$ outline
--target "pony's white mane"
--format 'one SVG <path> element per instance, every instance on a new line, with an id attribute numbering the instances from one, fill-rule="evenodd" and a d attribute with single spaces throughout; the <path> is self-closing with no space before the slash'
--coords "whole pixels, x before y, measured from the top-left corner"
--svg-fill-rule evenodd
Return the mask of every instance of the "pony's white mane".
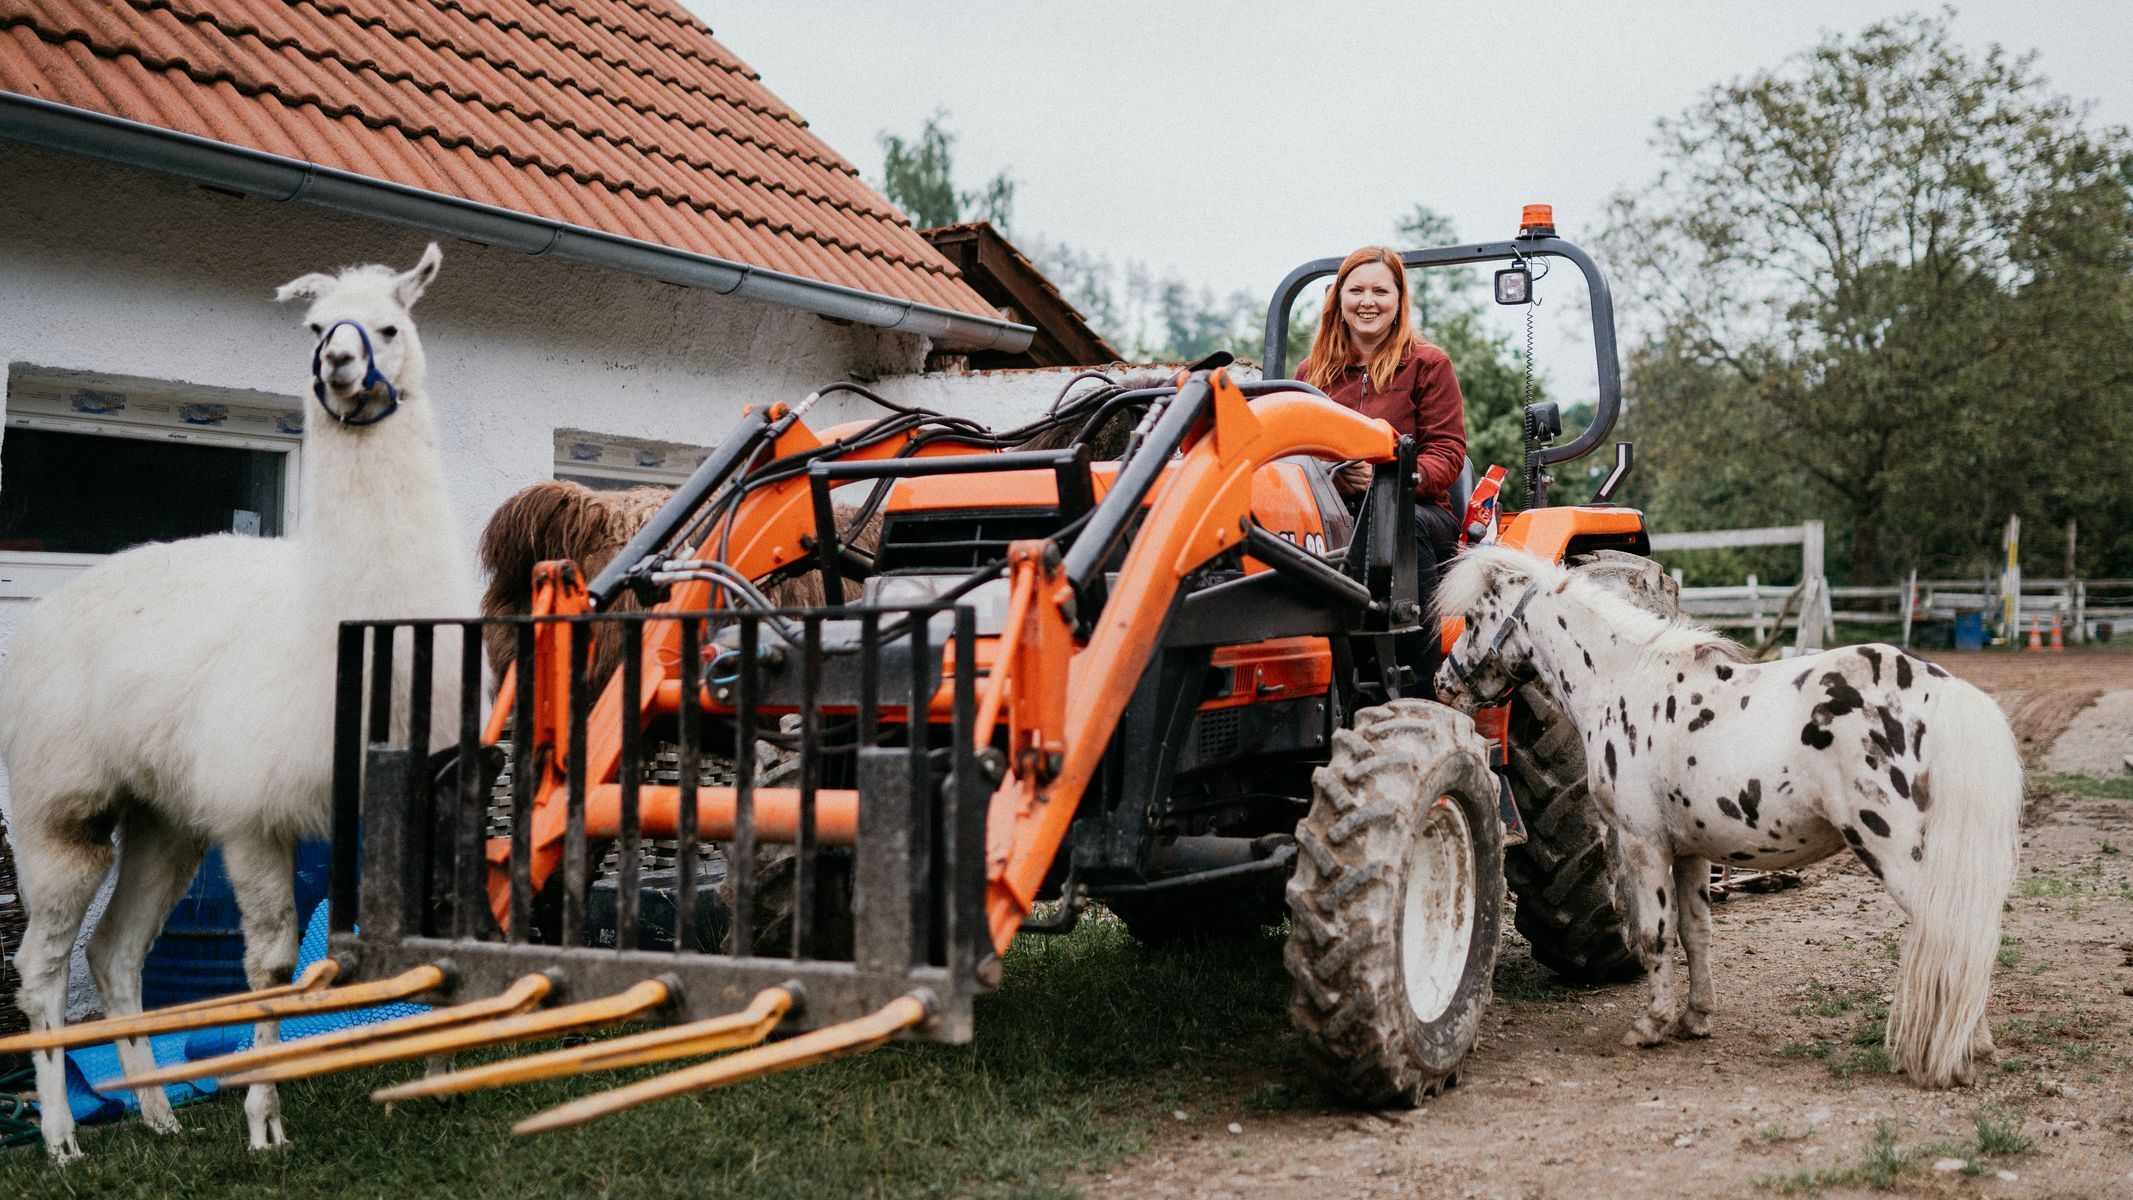
<path id="1" fill-rule="evenodd" d="M 1475 546 L 1463 552 L 1449 564 L 1437 588 L 1435 606 L 1440 617 L 1464 616 L 1473 611 L 1489 593 L 1506 593 L 1506 604 L 1529 583 L 1537 582 L 1541 592 L 1560 595 L 1594 611 L 1604 622 L 1623 631 L 1628 637 L 1645 641 L 1645 655 L 1656 658 L 1687 656 L 1746 661 L 1747 652 L 1725 636 L 1680 616 L 1670 621 L 1644 609 L 1604 584 L 1520 549 L 1500 546 Z"/>

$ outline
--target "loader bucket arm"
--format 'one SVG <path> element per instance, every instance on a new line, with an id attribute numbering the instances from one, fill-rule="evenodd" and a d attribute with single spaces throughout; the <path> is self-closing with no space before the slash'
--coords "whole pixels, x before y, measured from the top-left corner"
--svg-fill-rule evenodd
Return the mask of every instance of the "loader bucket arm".
<path id="1" fill-rule="evenodd" d="M 701 553 L 716 558 L 750 581 L 804 563 L 817 534 L 807 477 L 799 474 L 752 490 L 707 530 L 699 546 L 665 546 L 669 561 L 682 563 Z M 524 761 L 545 763 L 532 803 L 530 891 L 539 892 L 564 857 L 568 815 L 564 801 L 573 757 L 567 744 L 570 665 L 570 625 L 553 624 L 536 627 L 534 658 L 545 684 L 538 692 L 547 702 L 533 713 L 534 738 Z M 605 684 L 585 721 L 584 777 L 595 786 L 613 784 L 623 752 L 623 713 L 632 712 L 634 724 L 675 704 L 667 668 L 680 660 L 680 621 L 655 619 L 644 624 L 636 695 L 628 696 L 622 671 Z M 769 422 L 757 419 L 746 428 L 755 438 L 736 450 L 732 441 L 718 452 L 739 462 L 769 439 L 768 456 L 780 460 L 832 448 L 842 435 L 860 433 L 864 424 L 834 427 L 820 436 L 773 405 Z M 535 584 L 535 616 L 572 616 L 590 611 L 599 595 L 553 564 L 544 564 Z M 507 930 L 512 922 L 511 838 L 496 838 L 487 843 L 488 888 L 493 918 Z M 851 462 L 881 461 L 905 456 L 934 457 L 968 452 L 969 446 L 946 440 L 913 448 L 911 433 L 884 438 L 837 458 Z M 704 579 L 677 580 L 656 612 L 694 612 L 728 606 L 724 589 Z M 485 737 L 495 744 L 518 694 L 515 673 L 505 677 Z M 611 599 L 627 572 L 617 567 L 632 550 L 640 561 L 663 544 L 640 537 L 603 572 Z M 670 536 L 687 528 L 695 513 L 661 514 Z"/>
<path id="2" fill-rule="evenodd" d="M 1137 681 L 1145 670 L 1183 580 L 1209 560 L 1243 544 L 1250 526 L 1252 476 L 1262 467 L 1290 454 L 1384 462 L 1396 452 L 1391 427 L 1306 394 L 1270 393 L 1252 401 L 1220 369 L 1182 385 L 1135 461 L 1166 462 L 1170 445 L 1183 449 L 1182 461 L 1140 483 L 1130 465 L 1092 514 L 1088 525 L 1056 570 L 1033 557 L 1016 564 L 1017 578 L 1032 576 L 1039 642 L 1026 658 L 1014 660 L 1010 693 L 1017 699 L 1041 696 L 1065 676 L 1059 715 L 1033 724 L 1027 745 L 1041 755 L 1009 755 L 1016 771 L 995 792 L 988 819 L 988 921 L 994 946 L 1003 950 L 1026 918 Z M 1145 494 L 1150 504 L 1084 648 L 1070 643 L 1077 589 L 1093 581 L 1110 549 L 1106 530 L 1123 530 Z"/>

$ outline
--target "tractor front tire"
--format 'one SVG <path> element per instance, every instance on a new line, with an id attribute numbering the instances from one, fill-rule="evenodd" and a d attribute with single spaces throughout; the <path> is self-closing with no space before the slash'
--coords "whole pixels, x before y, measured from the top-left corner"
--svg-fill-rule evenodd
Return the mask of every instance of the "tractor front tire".
<path id="1" fill-rule="evenodd" d="M 1314 803 L 1296 831 L 1299 858 L 1287 891 L 1292 926 L 1284 957 L 1294 984 L 1290 1012 L 1313 1070 L 1338 1095 L 1357 1105 L 1411 1107 L 1455 1082 L 1459 1064 L 1478 1040 L 1500 937 L 1503 901 L 1501 820 L 1485 747 L 1468 717 L 1434 703 L 1407 698 L 1357 712 L 1351 729 L 1335 732 L 1331 762 L 1314 773 Z"/>
<path id="2" fill-rule="evenodd" d="M 1619 856 L 1609 824 L 1589 795 L 1583 744 L 1573 723 L 1552 696 L 1536 683 L 1520 688 L 1512 702 L 1508 778 L 1527 833 L 1527 841 L 1506 851 L 1504 872 L 1515 901 L 1514 922 L 1536 961 L 1573 983 L 1603 983 L 1636 977 L 1642 963 L 1626 939 L 1631 921 L 1617 894 Z M 1604 549 L 1572 562 L 1572 570 L 1597 581 L 1655 615 L 1671 618 L 1679 614 L 1675 582 L 1652 559 Z"/>

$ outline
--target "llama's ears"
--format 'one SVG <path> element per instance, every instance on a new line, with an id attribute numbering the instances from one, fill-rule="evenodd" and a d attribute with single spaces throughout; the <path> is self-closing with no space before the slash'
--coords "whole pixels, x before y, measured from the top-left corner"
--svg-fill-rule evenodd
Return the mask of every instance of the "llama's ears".
<path id="1" fill-rule="evenodd" d="M 286 302 L 295 299 L 315 299 L 333 279 L 331 275 L 316 272 L 303 275 L 280 286 L 274 295 L 278 302 Z"/>
<path id="2" fill-rule="evenodd" d="M 441 251 L 437 243 L 431 242 L 415 267 L 397 278 L 394 284 L 394 295 L 403 308 L 411 308 L 424 293 L 436 274 L 441 263 Z"/>

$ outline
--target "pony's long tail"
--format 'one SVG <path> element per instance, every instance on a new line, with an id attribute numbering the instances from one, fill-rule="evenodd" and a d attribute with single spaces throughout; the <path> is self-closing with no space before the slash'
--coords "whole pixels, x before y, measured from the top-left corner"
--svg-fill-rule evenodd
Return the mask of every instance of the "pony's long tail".
<path id="1" fill-rule="evenodd" d="M 1897 1065 L 1922 1085 L 1940 1087 L 1971 1082 L 1973 1035 L 1982 1025 L 1999 944 L 2002 906 L 2015 875 L 2024 780 L 2020 752 L 2005 717 L 1988 695 L 1950 678 L 1931 706 L 1924 729 L 1933 740 L 1912 793 L 1924 811 L 1924 844 L 1886 1039 Z"/>

